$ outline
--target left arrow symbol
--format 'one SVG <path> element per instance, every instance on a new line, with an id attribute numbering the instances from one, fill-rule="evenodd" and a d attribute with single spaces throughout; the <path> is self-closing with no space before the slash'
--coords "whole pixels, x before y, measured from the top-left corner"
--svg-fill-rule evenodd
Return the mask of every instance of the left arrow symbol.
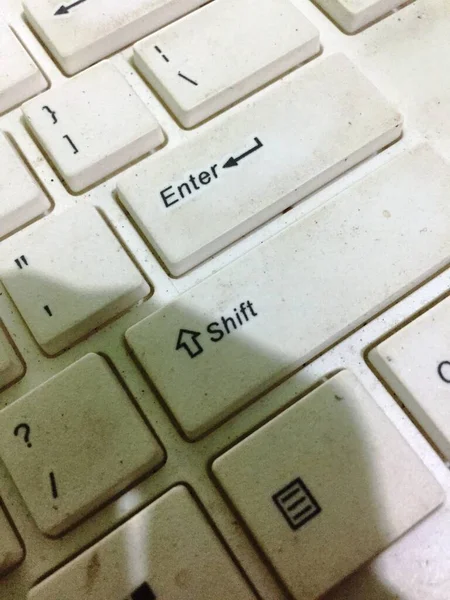
<path id="1" fill-rule="evenodd" d="M 185 329 L 181 329 L 179 333 L 176 346 L 176 350 L 184 349 L 189 353 L 190 358 L 194 358 L 203 352 L 203 349 L 199 342 L 197 338 L 202 334 L 198 332 Z"/>
<path id="2" fill-rule="evenodd" d="M 54 14 L 56 16 L 62 15 L 69 14 L 70 10 L 71 9 L 86 1 L 87 0 L 77 0 L 77 1 L 67 6 L 62 5 Z"/>
<path id="3" fill-rule="evenodd" d="M 239 162 L 250 155 L 262 148 L 263 144 L 258 137 L 254 138 L 255 145 L 251 148 L 240 155 L 236 157 L 231 157 L 227 160 L 223 166 L 224 170 L 229 168 L 238 166 Z"/>

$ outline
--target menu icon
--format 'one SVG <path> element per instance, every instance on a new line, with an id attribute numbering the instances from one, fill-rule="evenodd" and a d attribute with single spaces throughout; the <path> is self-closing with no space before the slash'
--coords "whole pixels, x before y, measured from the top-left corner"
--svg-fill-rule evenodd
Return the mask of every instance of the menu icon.
<path id="1" fill-rule="evenodd" d="M 322 510 L 315 498 L 302 480 L 298 477 L 278 491 L 271 497 L 286 521 L 293 530 L 297 530 L 319 514 Z"/>

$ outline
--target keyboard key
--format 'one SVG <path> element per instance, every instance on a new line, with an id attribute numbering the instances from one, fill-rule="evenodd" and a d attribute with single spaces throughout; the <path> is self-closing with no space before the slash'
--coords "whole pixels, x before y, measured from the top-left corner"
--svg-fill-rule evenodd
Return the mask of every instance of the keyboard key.
<path id="1" fill-rule="evenodd" d="M 289 0 L 216 0 L 200 10 L 147 38 L 135 46 L 135 62 L 138 68 L 185 127 L 192 127 L 300 63 L 312 57 L 320 51 L 319 33 Z"/>
<path id="2" fill-rule="evenodd" d="M 315 600 L 356 569 L 381 551 L 442 503 L 445 495 L 438 484 L 396 429 L 352 374 L 342 371 L 223 455 L 213 463 L 213 471 L 236 509 L 296 600 Z"/>
<path id="3" fill-rule="evenodd" d="M 16 353 L 7 336 L 3 328 L 0 325 L 0 389 L 19 379 L 23 374 L 25 369 L 23 364 Z"/>
<path id="4" fill-rule="evenodd" d="M 338 196 L 323 207 L 295 223 L 128 330 L 126 337 L 134 353 L 189 439 L 196 439 L 243 407 L 266 390 L 382 309 L 447 263 L 450 252 L 450 208 L 447 191 L 450 185 L 450 167 L 427 146 L 420 146 L 379 169 Z"/>
<path id="5" fill-rule="evenodd" d="M 23 108 L 26 121 L 42 146 L 71 190 L 78 192 L 95 183 L 163 143 L 164 135 L 156 120 L 119 71 L 110 62 L 105 62 L 47 92 L 38 98 L 27 103 Z"/>
<path id="6" fill-rule="evenodd" d="M 374 21 L 386 15 L 400 6 L 405 3 L 405 0 L 314 0 L 342 29 L 348 33 L 353 33 L 364 27 Z"/>
<path id="7" fill-rule="evenodd" d="M 35 63 L 6 23 L 0 21 L 0 54 L 1 58 L 0 67 L 0 113 L 3 113 L 44 90 L 47 86 L 46 80 L 41 72 Z"/>
<path id="8" fill-rule="evenodd" d="M 61 67 L 68 74 L 73 74 L 89 66 L 189 12 L 205 3 L 208 0 L 126 0 L 98 0 L 92 1 L 80 0 L 76 1 L 66 0 L 25 0 L 24 5 L 25 16 Z"/>
<path id="9" fill-rule="evenodd" d="M 164 458 L 163 451 L 132 404 L 130 399 L 103 358 L 94 354 L 89 354 L 0 412 L 0 454 L 27 506 L 41 531 L 49 535 L 58 535 L 142 476 L 161 465 Z"/>
<path id="10" fill-rule="evenodd" d="M 313 66 L 301 69 L 257 95 L 246 107 L 233 110 L 215 122 L 192 142 L 185 143 L 161 157 L 153 157 L 119 179 L 118 190 L 122 202 L 148 241 L 156 250 L 172 274 L 180 275 L 378 150 L 398 138 L 401 133 L 401 118 L 370 83 L 362 76 L 343 55 L 334 55 Z"/>
<path id="11" fill-rule="evenodd" d="M 215 597 L 224 600 L 252 600 L 254 596 L 211 528 L 203 513 L 185 487 L 179 484 L 100 542 L 31 590 L 29 600 L 132 600 L 210 600 Z M 92 569 L 93 564 L 97 565 L 95 578 L 88 579 L 92 585 L 86 586 L 86 577 Z"/>
<path id="12" fill-rule="evenodd" d="M 4 512 L 0 505 L 0 576 L 20 563 L 23 558 L 24 554 L 23 548 L 21 546 L 17 537 L 13 531 L 8 521 Z"/>
<path id="13" fill-rule="evenodd" d="M 75 208 L 55 217 L 50 217 L 39 227 L 17 239 L 13 237 L 7 251 L 0 259 L 0 278 L 36 340 L 47 354 L 53 355 L 61 351 L 145 297 L 150 291 L 149 286 L 113 233 L 94 207 L 85 206 Z"/>
<path id="14" fill-rule="evenodd" d="M 383 378 L 427 433 L 446 458 L 450 459 L 450 299 L 447 298 L 390 337 L 370 352 L 369 359 Z"/>
<path id="15" fill-rule="evenodd" d="M 0 238 L 7 235 L 43 214 L 51 208 L 51 204 L 29 171 L 13 146 L 4 134 L 0 133 Z"/>

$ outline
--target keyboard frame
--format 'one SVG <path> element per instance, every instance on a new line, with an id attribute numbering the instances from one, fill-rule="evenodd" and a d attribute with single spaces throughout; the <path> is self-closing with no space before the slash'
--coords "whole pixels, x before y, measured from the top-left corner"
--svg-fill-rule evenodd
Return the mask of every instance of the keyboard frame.
<path id="1" fill-rule="evenodd" d="M 397 96 L 376 69 L 370 70 L 363 58 L 364 45 L 371 36 L 370 28 L 353 36 L 344 35 L 310 0 L 292 0 L 319 30 L 323 46 L 322 56 L 343 51 L 405 115 L 405 133 L 401 140 L 363 163 L 180 278 L 170 278 L 121 209 L 113 193 L 117 174 L 84 193 L 75 195 L 68 192 L 21 122 L 20 110 L 15 109 L 0 118 L 0 128 L 13 137 L 24 157 L 54 203 L 53 213 L 58 214 L 77 204 L 90 203 L 100 208 L 154 286 L 154 293 L 149 299 L 55 358 L 46 358 L 33 340 L 17 311 L 0 285 L 0 318 L 13 338 L 26 364 L 26 374 L 20 381 L 0 393 L 0 408 L 17 399 L 88 352 L 104 353 L 114 363 L 165 447 L 170 459 L 164 467 L 122 495 L 55 542 L 39 533 L 4 466 L 0 460 L 0 488 L 3 502 L 26 545 L 26 557 L 23 563 L 0 582 L 0 600 L 25 600 L 28 588 L 133 515 L 179 481 L 192 487 L 263 600 L 278 600 L 283 597 L 276 578 L 242 529 L 236 526 L 236 517 L 211 479 L 209 470 L 211 459 L 291 403 L 324 378 L 345 367 L 355 374 L 442 485 L 447 495 L 446 504 L 374 560 L 327 595 L 327 600 L 383 600 L 398 597 L 404 600 L 449 600 L 450 580 L 444 581 L 450 567 L 450 473 L 446 464 L 366 363 L 367 348 L 440 297 L 449 293 L 450 273 L 446 269 L 333 347 L 199 442 L 189 443 L 180 436 L 162 405 L 152 392 L 125 346 L 124 334 L 127 329 L 228 263 L 322 204 L 356 181 L 423 139 Z M 130 64 L 132 51 L 129 47 L 111 58 L 160 122 L 168 138 L 166 146 L 157 152 L 161 155 L 185 140 L 193 140 L 211 121 L 191 130 L 182 130 Z M 57 86 L 66 79 L 21 16 L 17 0 L 1 0 L 0 9 L 43 70 L 52 86 Z M 416 0 L 412 10 L 418 10 L 429 0 Z M 384 21 L 378 23 L 379 39 L 383 39 Z M 38 227 L 39 220 L 27 228 Z M 442 4 L 447 0 L 433 0 Z"/>

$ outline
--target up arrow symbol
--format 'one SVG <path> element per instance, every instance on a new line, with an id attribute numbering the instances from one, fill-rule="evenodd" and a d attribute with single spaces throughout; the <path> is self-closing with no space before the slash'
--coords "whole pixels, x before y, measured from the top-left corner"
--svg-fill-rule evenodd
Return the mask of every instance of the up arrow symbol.
<path id="1" fill-rule="evenodd" d="M 178 337 L 176 346 L 176 350 L 184 349 L 189 353 L 190 358 L 194 358 L 203 352 L 203 349 L 199 342 L 197 338 L 202 334 L 195 331 L 184 329 L 180 329 Z"/>

